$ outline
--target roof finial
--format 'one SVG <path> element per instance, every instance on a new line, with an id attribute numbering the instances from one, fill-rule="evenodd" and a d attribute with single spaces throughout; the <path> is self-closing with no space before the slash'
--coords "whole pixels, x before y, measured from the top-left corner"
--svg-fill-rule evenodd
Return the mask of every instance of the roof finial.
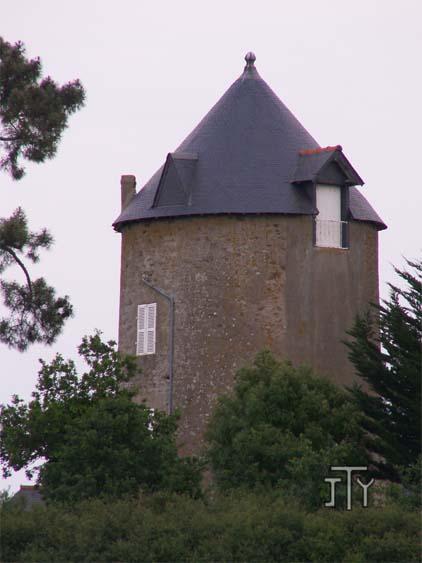
<path id="1" fill-rule="evenodd" d="M 245 57 L 246 64 L 246 68 L 250 68 L 254 67 L 254 63 L 256 59 L 256 57 L 254 53 L 252 52 L 248 52 Z"/>

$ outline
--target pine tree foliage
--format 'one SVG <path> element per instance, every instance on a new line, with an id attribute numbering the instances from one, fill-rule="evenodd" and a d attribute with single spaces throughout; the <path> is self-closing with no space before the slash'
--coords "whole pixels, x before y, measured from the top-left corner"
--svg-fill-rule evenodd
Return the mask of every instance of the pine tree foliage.
<path id="1" fill-rule="evenodd" d="M 10 218 L 0 219 L 0 275 L 4 273 L 6 269 L 14 265 L 18 265 L 22 271 L 25 279 L 23 285 L 15 281 L 0 280 L 0 290 L 3 298 L 3 302 L 9 313 L 7 317 L 0 319 L 0 341 L 23 352 L 30 344 L 37 342 L 51 344 L 61 331 L 64 323 L 72 314 L 72 307 L 67 296 L 57 298 L 54 288 L 50 287 L 43 278 L 32 280 L 24 261 L 38 263 L 40 250 L 50 248 L 53 241 L 51 236 L 45 228 L 38 232 L 31 232 L 28 228 L 26 217 L 22 209 L 18 208 Z"/>
<path id="2" fill-rule="evenodd" d="M 61 86 L 55 83 L 49 76 L 41 79 L 41 63 L 39 58 L 26 59 L 24 45 L 20 42 L 12 45 L 0 37 L 0 168 L 10 173 L 14 179 L 20 179 L 24 174 L 24 169 L 20 162 L 20 158 L 39 163 L 54 156 L 63 131 L 67 126 L 68 117 L 83 105 L 85 95 L 84 90 L 78 79 Z"/>
<path id="3" fill-rule="evenodd" d="M 17 181 L 25 174 L 22 159 L 39 163 L 53 157 L 56 153 L 61 136 L 67 125 L 69 116 L 83 106 L 85 94 L 79 79 L 60 86 L 49 77 L 41 78 L 42 71 L 40 58 L 26 59 L 24 45 L 20 42 L 12 45 L 0 37 L 0 169 L 8 173 Z M 39 260 L 39 250 L 51 248 L 53 237 L 44 229 L 38 233 L 29 232 L 24 212 L 19 207 L 11 217 L 0 219 L 0 276 L 12 265 L 19 265 L 25 277 L 25 284 L 0 279 L 0 288 L 3 298 L 3 303 L 9 312 L 7 317 L 0 319 L 0 341 L 23 352 L 30 345 L 36 342 L 51 344 L 62 330 L 65 320 L 72 314 L 72 308 L 67 297 L 56 297 L 55 290 L 42 278 L 32 280 L 26 265 L 27 261 L 35 263 Z"/>
<path id="4" fill-rule="evenodd" d="M 389 300 L 385 300 L 379 305 L 374 304 L 367 315 L 358 317 L 353 328 L 349 333 L 354 339 L 346 344 L 350 348 L 349 356 L 359 375 L 368 385 L 368 390 L 356 385 L 352 391 L 357 402 L 365 415 L 365 426 L 369 433 L 369 444 L 372 450 L 381 457 L 376 463 L 380 471 L 390 478 L 399 479 L 400 468 L 415 464 L 421 452 L 421 367 L 422 319 L 422 261 L 407 261 L 408 270 L 394 269 L 404 283 L 404 288 L 389 284 L 391 292 Z"/>

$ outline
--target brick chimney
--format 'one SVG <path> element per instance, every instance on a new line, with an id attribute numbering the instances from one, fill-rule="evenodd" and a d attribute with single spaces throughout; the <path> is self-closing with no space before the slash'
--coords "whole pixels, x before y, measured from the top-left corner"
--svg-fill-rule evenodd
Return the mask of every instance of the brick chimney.
<path id="1" fill-rule="evenodd" d="M 121 210 L 123 211 L 131 201 L 133 197 L 136 193 L 136 177 L 133 175 L 121 175 Z"/>

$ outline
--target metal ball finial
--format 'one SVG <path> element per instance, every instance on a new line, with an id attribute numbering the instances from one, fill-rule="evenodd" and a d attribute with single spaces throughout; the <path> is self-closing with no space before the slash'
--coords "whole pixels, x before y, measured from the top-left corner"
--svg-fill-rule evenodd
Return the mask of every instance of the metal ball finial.
<path id="1" fill-rule="evenodd" d="M 255 62 L 256 58 L 255 54 L 252 52 L 248 52 L 245 57 L 245 60 L 247 64 L 247 67 L 253 67 Z"/>

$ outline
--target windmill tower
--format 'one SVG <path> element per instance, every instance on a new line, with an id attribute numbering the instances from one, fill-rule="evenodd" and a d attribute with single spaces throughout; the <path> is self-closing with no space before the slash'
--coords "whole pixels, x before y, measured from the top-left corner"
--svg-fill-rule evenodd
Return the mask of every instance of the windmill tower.
<path id="1" fill-rule="evenodd" d="M 143 372 L 139 379 L 140 396 L 153 408 L 181 411 L 180 438 L 184 453 L 197 452 L 201 446 L 205 427 L 217 396 L 232 388 L 236 370 L 252 360 L 257 352 L 266 348 L 296 364 L 306 362 L 339 384 L 351 384 L 355 374 L 342 342 L 357 313 L 366 309 L 369 302 L 378 301 L 378 231 L 387 228 L 357 187 L 364 184 L 339 145 L 321 148 L 258 74 L 253 53 L 247 53 L 244 71 L 175 152 L 168 153 L 164 164 L 137 194 L 134 176 L 121 176 L 122 210 L 113 227 L 122 234 L 119 350 L 138 355 Z"/>

